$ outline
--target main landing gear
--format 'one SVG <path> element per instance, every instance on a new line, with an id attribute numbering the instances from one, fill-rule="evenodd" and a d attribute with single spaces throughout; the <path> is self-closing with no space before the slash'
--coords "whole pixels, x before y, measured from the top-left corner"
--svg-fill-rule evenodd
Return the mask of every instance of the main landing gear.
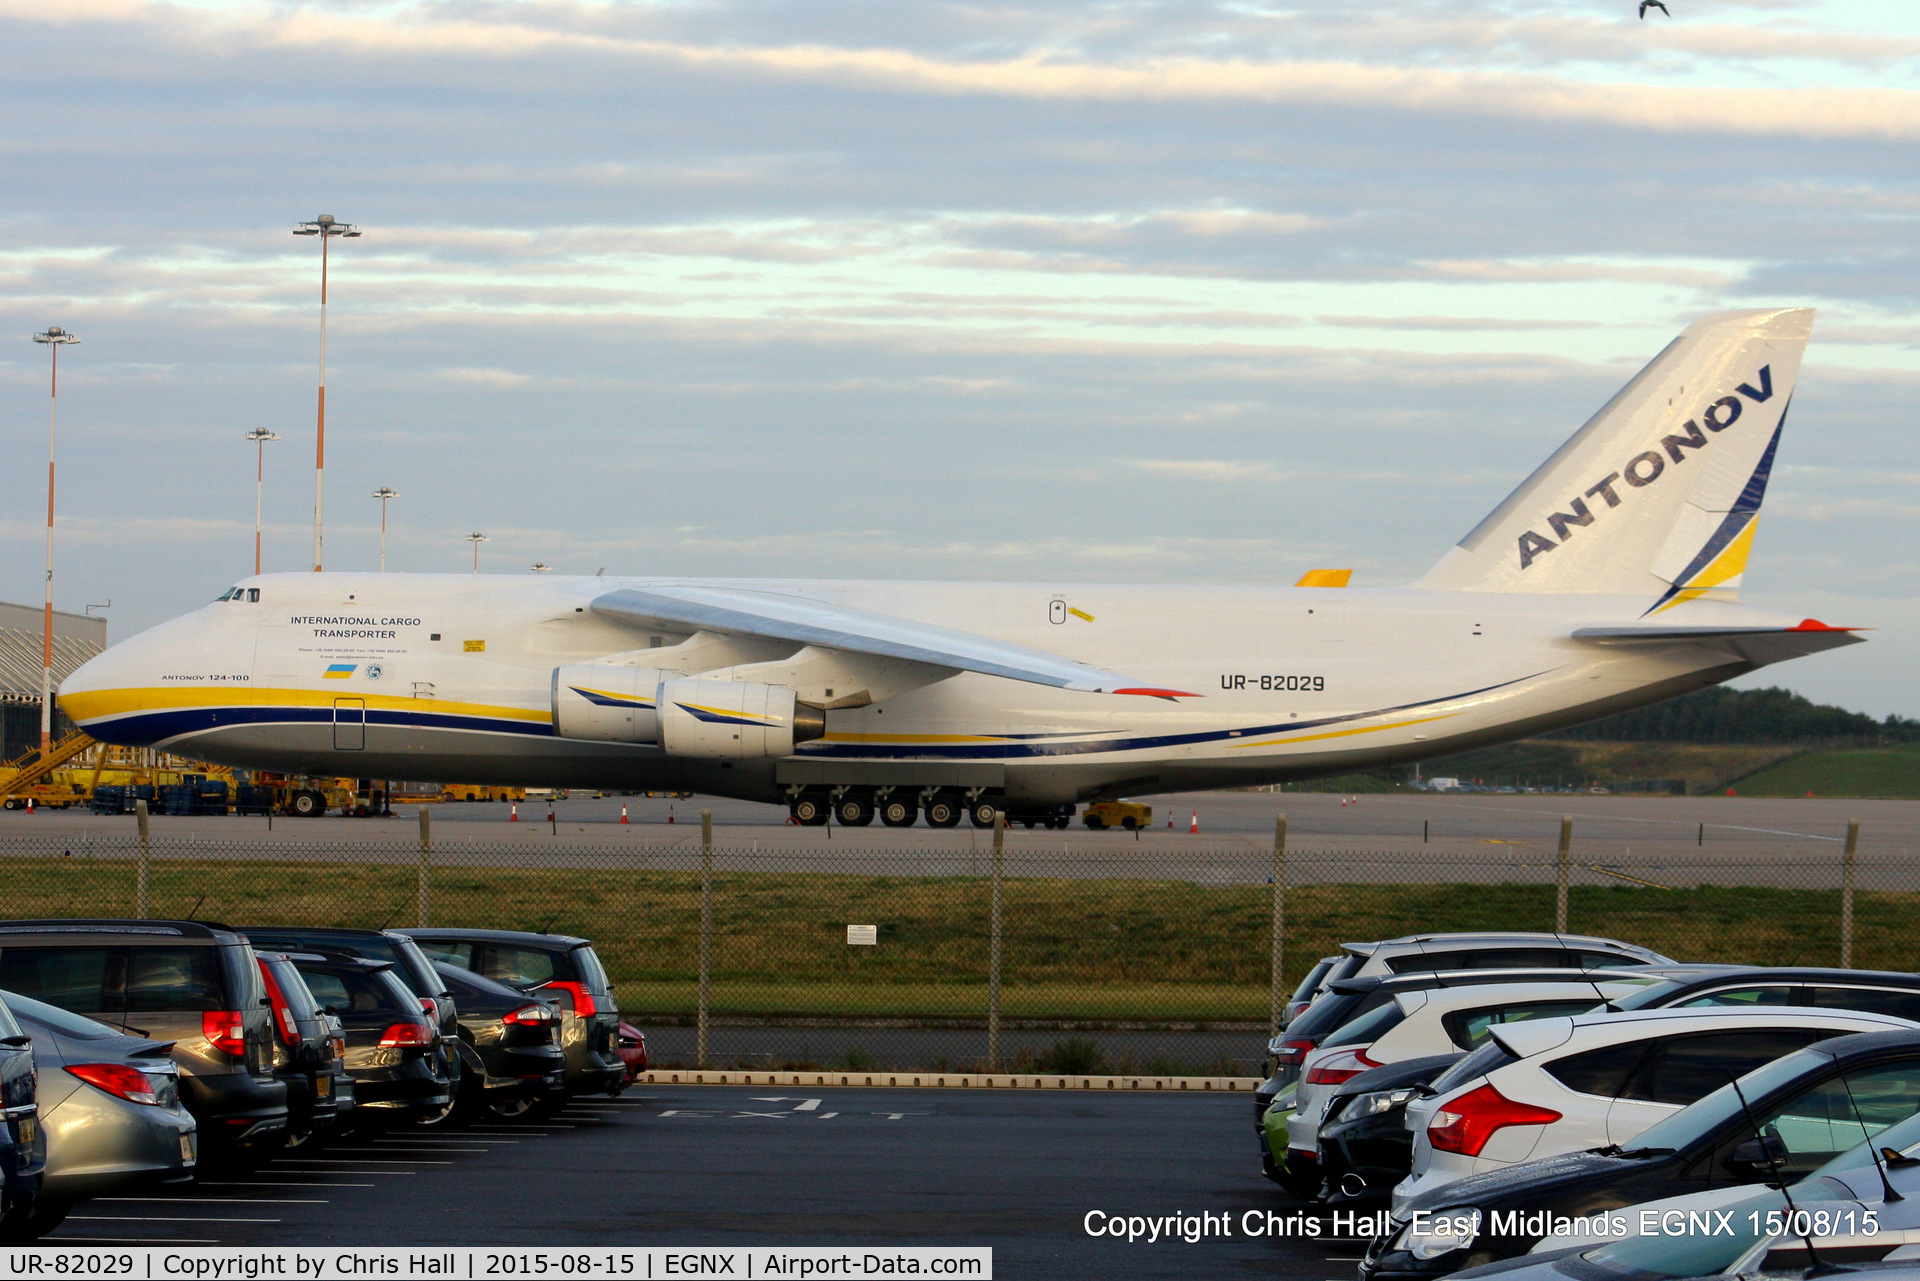
<path id="1" fill-rule="evenodd" d="M 911 827 L 923 814 L 929 827 L 950 828 L 958 825 L 964 815 L 977 828 L 992 828 L 996 812 L 1006 808 L 1009 825 L 1065 830 L 1075 816 L 1075 806 L 1068 804 L 1046 806 L 1010 805 L 1001 796 L 969 795 L 957 790 L 888 789 L 815 787 L 802 790 L 789 797 L 791 819 L 800 826 L 824 826 L 830 821 L 843 827 L 868 827 L 877 815 L 884 826 L 900 828 Z"/>

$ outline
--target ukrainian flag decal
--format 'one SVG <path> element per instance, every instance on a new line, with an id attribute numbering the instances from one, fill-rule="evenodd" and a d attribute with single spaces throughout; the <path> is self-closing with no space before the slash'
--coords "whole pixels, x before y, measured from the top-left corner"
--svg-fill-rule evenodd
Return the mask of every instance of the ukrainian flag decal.
<path id="1" fill-rule="evenodd" d="M 346 679 L 356 670 L 357 664 L 344 664 L 336 663 L 328 666 L 323 674 L 325 679 Z"/>

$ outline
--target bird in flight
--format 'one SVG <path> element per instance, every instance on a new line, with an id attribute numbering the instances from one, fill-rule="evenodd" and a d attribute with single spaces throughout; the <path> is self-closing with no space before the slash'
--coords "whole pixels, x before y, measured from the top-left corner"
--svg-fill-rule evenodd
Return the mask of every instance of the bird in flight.
<path id="1" fill-rule="evenodd" d="M 1644 20 L 1650 7 L 1656 8 L 1670 18 L 1671 14 L 1662 0 L 1640 0 L 1639 7 L 1639 17 Z"/>

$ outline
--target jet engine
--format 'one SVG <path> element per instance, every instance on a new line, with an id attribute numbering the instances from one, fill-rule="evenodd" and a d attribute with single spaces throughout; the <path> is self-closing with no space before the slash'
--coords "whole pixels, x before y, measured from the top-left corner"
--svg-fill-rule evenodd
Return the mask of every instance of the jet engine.
<path id="1" fill-rule="evenodd" d="M 658 701 L 661 745 L 669 755 L 723 759 L 790 756 L 797 744 L 821 737 L 825 731 L 825 711 L 799 702 L 793 688 L 767 684 L 695 678 L 668 679 L 660 685 Z"/>
<path id="2" fill-rule="evenodd" d="M 821 737 L 825 731 L 825 710 L 798 701 L 795 690 L 788 686 L 690 677 L 656 668 L 577 663 L 555 669 L 551 688 L 555 730 L 560 737 L 626 743 L 659 744 L 668 755 L 714 759 L 739 759 L 790 755 L 797 744 Z"/>

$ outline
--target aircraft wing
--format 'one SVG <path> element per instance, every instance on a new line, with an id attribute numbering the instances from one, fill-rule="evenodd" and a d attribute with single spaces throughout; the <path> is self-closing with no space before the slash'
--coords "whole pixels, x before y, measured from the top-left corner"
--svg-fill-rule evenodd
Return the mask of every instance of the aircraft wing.
<path id="1" fill-rule="evenodd" d="M 1115 673 L 1047 652 L 972 633 L 787 595 L 732 588 L 662 586 L 619 589 L 594 599 L 593 612 L 627 623 L 779 640 L 972 672 L 1075 691 L 1173 696 L 1180 691 L 1151 688 Z"/>
<path id="2" fill-rule="evenodd" d="M 1572 633 L 1572 639 L 1602 646 L 1646 648 L 1667 645 L 1701 645 L 1721 647 L 1758 664 L 1768 664 L 1864 641 L 1853 629 L 1832 627 L 1809 618 L 1794 627 L 1634 626 L 1577 628 Z"/>

